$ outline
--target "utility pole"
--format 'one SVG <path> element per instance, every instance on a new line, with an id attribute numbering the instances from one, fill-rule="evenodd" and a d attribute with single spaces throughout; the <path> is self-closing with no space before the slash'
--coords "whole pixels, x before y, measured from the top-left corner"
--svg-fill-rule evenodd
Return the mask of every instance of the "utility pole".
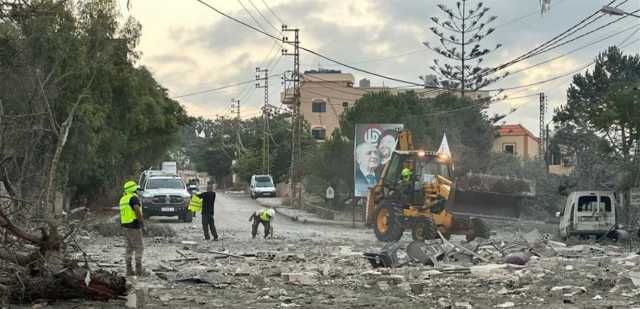
<path id="1" fill-rule="evenodd" d="M 540 116 L 539 123 L 539 156 L 541 159 L 545 158 L 546 150 L 546 134 L 545 121 L 546 103 L 547 98 L 544 93 L 541 92 L 539 95 L 540 104 L 539 102 L 539 118 Z"/>
<path id="2" fill-rule="evenodd" d="M 237 162 L 240 152 L 240 147 L 241 143 L 240 138 L 240 121 L 241 123 L 240 114 L 240 99 L 231 99 L 232 104 L 231 105 L 231 114 L 235 114 L 235 118 L 236 142 L 234 153 L 234 158 L 232 161 L 232 168 L 236 166 Z M 234 185 L 238 182 L 237 176 L 234 171 L 232 175 L 232 181 Z"/>
<path id="3" fill-rule="evenodd" d="M 268 69 L 262 69 L 258 67 L 256 70 L 256 88 L 264 88 L 264 104 L 262 108 L 263 116 L 263 133 L 262 156 L 262 169 L 264 174 L 270 174 L 270 140 L 271 136 L 270 129 L 270 124 L 271 108 L 269 104 L 269 95 L 268 86 L 269 82 Z"/>
<path id="4" fill-rule="evenodd" d="M 239 119 L 240 121 L 240 100 L 238 99 L 231 99 L 232 104 L 231 105 L 231 112 L 237 114 L 235 115 L 238 121 Z"/>
<path id="5" fill-rule="evenodd" d="M 293 70 L 289 79 L 285 77 L 285 85 L 287 81 L 292 82 L 293 90 L 293 99 L 291 103 L 292 116 L 291 121 L 291 155 L 290 178 L 290 194 L 291 206 L 300 208 L 302 205 L 302 189 L 299 183 L 302 176 L 301 167 L 302 156 L 301 141 L 302 129 L 301 125 L 300 104 L 300 84 L 301 80 L 300 75 L 300 68 L 299 29 L 289 29 L 287 25 L 282 25 L 282 31 L 285 35 L 282 39 L 283 44 L 293 45 L 294 50 L 291 52 L 283 48 L 282 55 L 289 56 L 293 56 L 294 60 Z M 294 37 L 292 41 L 285 33 L 293 33 Z M 287 90 L 285 86 L 285 98 L 287 94 Z"/>

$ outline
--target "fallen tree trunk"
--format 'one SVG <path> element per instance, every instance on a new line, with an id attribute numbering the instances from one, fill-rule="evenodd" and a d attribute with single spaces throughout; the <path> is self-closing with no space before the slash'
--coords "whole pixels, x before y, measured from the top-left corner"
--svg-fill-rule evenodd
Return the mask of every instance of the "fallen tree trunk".
<path id="1" fill-rule="evenodd" d="M 27 274 L 16 273 L 11 283 L 7 282 L 10 278 L 6 278 L 7 281 L 0 284 L 3 288 L 1 289 L 5 299 L 12 303 L 25 303 L 34 301 L 40 299 L 55 300 L 74 299 L 87 299 L 105 301 L 126 295 L 126 279 L 114 272 L 108 272 L 103 270 L 99 270 L 92 272 L 86 268 L 75 265 L 69 265 L 63 271 L 56 274 L 50 274 L 39 276 L 34 276 Z"/>

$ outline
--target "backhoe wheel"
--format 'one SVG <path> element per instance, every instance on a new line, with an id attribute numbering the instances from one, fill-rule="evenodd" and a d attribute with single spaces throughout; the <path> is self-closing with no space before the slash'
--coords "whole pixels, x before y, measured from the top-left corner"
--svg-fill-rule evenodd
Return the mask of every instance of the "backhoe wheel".
<path id="1" fill-rule="evenodd" d="M 388 204 L 382 204 L 376 212 L 374 227 L 374 232 L 378 240 L 387 242 L 396 241 L 401 238 L 403 233 L 403 229 L 397 219 L 394 210 L 392 206 Z"/>
<path id="2" fill-rule="evenodd" d="M 489 239 L 490 237 L 490 228 L 488 224 L 483 220 L 479 218 L 470 218 L 470 232 L 466 236 L 467 241 L 471 241 L 478 237 L 480 238 Z"/>
<path id="3" fill-rule="evenodd" d="M 433 222 L 430 218 L 424 218 L 426 219 L 421 219 L 417 221 L 413 226 L 412 231 L 412 236 L 414 240 L 427 240 L 440 238 L 437 233 L 437 228 Z"/>

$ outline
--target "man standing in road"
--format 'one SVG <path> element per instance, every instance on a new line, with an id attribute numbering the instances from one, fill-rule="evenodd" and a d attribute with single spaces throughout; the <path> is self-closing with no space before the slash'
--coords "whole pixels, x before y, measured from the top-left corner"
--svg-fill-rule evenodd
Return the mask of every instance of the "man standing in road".
<path id="1" fill-rule="evenodd" d="M 123 227 L 126 242 L 125 263 L 127 276 L 132 276 L 134 272 L 132 265 L 132 259 L 135 252 L 135 274 L 141 276 L 144 274 L 142 265 L 143 245 L 143 238 L 144 218 L 142 212 L 142 206 L 136 193 L 138 189 L 137 184 L 133 181 L 127 181 L 124 185 L 124 194 L 119 201 L 120 217 L 121 226 Z"/>
<path id="2" fill-rule="evenodd" d="M 215 202 L 216 194 L 213 190 L 213 187 L 210 183 L 207 187 L 207 191 L 205 192 L 194 194 L 191 204 L 197 203 L 201 203 L 202 209 L 202 224 L 204 235 L 205 240 L 210 240 L 209 230 L 210 231 L 214 241 L 217 241 L 219 237 L 216 230 L 214 222 L 214 206 Z M 197 204 L 195 210 L 199 208 Z M 193 209 L 190 204 L 190 209 Z"/>

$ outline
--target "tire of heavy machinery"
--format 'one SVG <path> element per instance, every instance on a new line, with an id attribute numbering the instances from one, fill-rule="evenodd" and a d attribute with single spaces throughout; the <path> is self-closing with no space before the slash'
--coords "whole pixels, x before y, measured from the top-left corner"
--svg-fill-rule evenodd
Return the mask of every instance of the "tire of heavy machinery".
<path id="1" fill-rule="evenodd" d="M 373 229 L 377 239 L 381 241 L 390 242 L 399 240 L 402 236 L 404 230 L 398 221 L 395 217 L 395 213 L 394 208 L 391 204 L 382 204 L 377 210 L 375 214 L 375 220 L 373 225 Z"/>
<path id="2" fill-rule="evenodd" d="M 471 241 L 478 237 L 480 238 L 489 239 L 491 234 L 489 225 L 483 220 L 479 218 L 471 218 L 470 222 L 471 228 L 471 233 L 466 235 L 466 237 L 467 241 Z"/>
<path id="3" fill-rule="evenodd" d="M 440 237 L 437 233 L 437 227 L 430 218 L 424 218 L 426 219 L 421 219 L 416 222 L 413 226 L 412 231 L 412 236 L 413 240 L 425 240 L 436 239 Z"/>
<path id="4" fill-rule="evenodd" d="M 193 220 L 193 215 L 191 211 L 188 210 L 187 209 L 183 215 L 182 220 L 183 221 L 187 223 L 191 223 Z"/>

